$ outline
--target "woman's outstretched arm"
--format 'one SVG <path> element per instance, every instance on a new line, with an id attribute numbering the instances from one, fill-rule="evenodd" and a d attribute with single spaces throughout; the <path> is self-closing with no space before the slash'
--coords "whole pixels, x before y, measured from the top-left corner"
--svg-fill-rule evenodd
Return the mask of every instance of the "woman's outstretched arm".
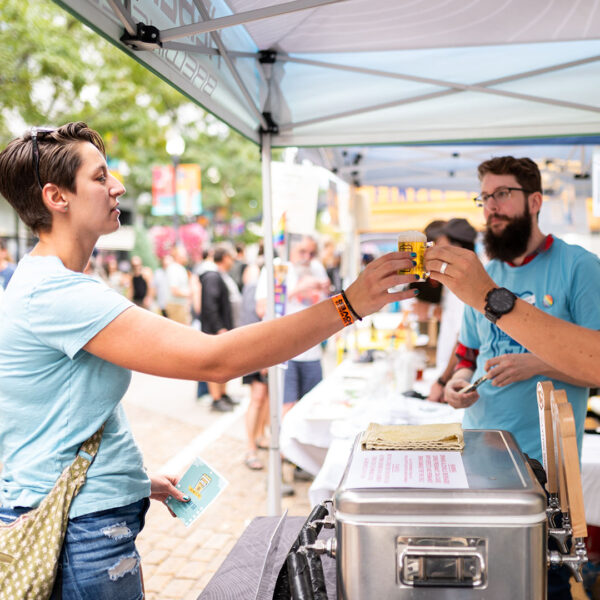
<path id="1" fill-rule="evenodd" d="M 207 335 L 135 307 L 128 308 L 86 344 L 85 350 L 115 364 L 134 370 L 166 377 L 220 382 L 288 360 L 320 342 L 342 328 L 343 322 L 330 298 L 302 311 L 280 318 L 235 329 L 218 336 Z M 347 298 L 361 318 L 376 311 L 388 303 L 414 296 L 414 290 L 389 293 L 388 288 L 414 281 L 415 275 L 398 275 L 398 271 L 413 266 L 409 253 L 394 252 L 381 257 L 368 265 L 346 291 Z"/>

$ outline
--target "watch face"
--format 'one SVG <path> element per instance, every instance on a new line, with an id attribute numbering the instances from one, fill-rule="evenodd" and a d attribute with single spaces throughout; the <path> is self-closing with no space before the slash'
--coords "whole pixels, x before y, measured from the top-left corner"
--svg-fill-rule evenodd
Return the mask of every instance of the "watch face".
<path id="1" fill-rule="evenodd" d="M 495 312 L 502 314 L 509 311 L 513 307 L 515 300 L 514 295 L 508 290 L 504 288 L 499 288 L 493 290 L 489 297 L 489 304 L 491 309 Z"/>

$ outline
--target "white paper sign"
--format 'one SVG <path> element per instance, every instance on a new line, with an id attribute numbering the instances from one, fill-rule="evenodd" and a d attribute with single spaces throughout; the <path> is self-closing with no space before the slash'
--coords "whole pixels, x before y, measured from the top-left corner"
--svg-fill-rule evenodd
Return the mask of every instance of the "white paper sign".
<path id="1" fill-rule="evenodd" d="M 461 452 L 419 451 L 360 451 L 355 453 L 345 485 L 349 488 L 377 487 L 382 488 L 429 488 L 464 489 L 469 487 L 462 459 Z"/>
<path id="2" fill-rule="evenodd" d="M 286 233 L 294 233 L 311 235 L 315 233 L 319 184 L 318 174 L 315 168 L 309 165 L 288 164 L 274 161 L 271 165 L 271 173 L 273 212 L 273 226 L 277 223 L 285 211 L 286 215 Z M 267 229 L 271 230 L 271 224 Z"/>

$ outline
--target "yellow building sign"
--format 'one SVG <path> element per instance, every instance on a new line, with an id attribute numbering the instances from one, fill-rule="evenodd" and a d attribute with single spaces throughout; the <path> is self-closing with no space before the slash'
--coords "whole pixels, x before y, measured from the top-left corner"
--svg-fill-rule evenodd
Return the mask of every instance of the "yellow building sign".
<path id="1" fill-rule="evenodd" d="M 473 191 L 461 191 L 388 187 L 384 186 L 364 186 L 356 190 L 355 206 L 362 205 L 362 209 L 356 212 L 363 217 L 358 219 L 358 232 L 392 232 L 404 229 L 422 230 L 431 220 L 438 219 L 446 220 L 457 217 L 465 218 L 477 229 L 484 227 L 483 210 L 475 206 L 473 199 L 479 192 Z"/>

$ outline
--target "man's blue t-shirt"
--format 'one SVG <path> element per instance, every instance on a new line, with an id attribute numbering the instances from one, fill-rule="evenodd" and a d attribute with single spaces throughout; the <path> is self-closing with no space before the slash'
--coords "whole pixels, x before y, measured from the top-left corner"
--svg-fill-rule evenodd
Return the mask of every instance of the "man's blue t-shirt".
<path id="1" fill-rule="evenodd" d="M 515 267 L 505 262 L 493 259 L 485 268 L 497 284 L 510 290 L 523 300 L 556 317 L 595 330 L 600 330 L 600 260 L 594 255 L 578 246 L 567 244 L 556 237 L 551 246 L 525 265 Z M 534 458 L 542 460 L 536 389 L 536 382 L 549 379 L 543 376 L 536 377 L 497 388 L 487 381 L 478 388 L 479 400 L 465 411 L 463 428 L 506 429 L 514 435 L 522 451 Z M 466 307 L 459 340 L 465 346 L 479 350 L 473 381 L 485 373 L 484 364 L 490 358 L 512 353 L 526 353 L 526 349 L 481 314 L 470 307 Z M 580 454 L 589 389 L 552 379 L 555 388 L 565 390 L 574 412 Z"/>
<path id="2" fill-rule="evenodd" d="M 0 310 L 0 462 L 3 466 L 0 482 L 0 504 L 7 506 L 35 507 L 48 494 L 64 468 L 72 462 L 80 445 L 106 422 L 99 451 L 87 474 L 87 482 L 72 502 L 70 517 L 127 505 L 150 495 L 150 484 L 139 449 L 136 445 L 120 402 L 130 382 L 131 372 L 94 356 L 81 348 L 132 303 L 98 280 L 66 268 L 58 258 L 26 255 L 20 262 L 5 293 Z"/>

